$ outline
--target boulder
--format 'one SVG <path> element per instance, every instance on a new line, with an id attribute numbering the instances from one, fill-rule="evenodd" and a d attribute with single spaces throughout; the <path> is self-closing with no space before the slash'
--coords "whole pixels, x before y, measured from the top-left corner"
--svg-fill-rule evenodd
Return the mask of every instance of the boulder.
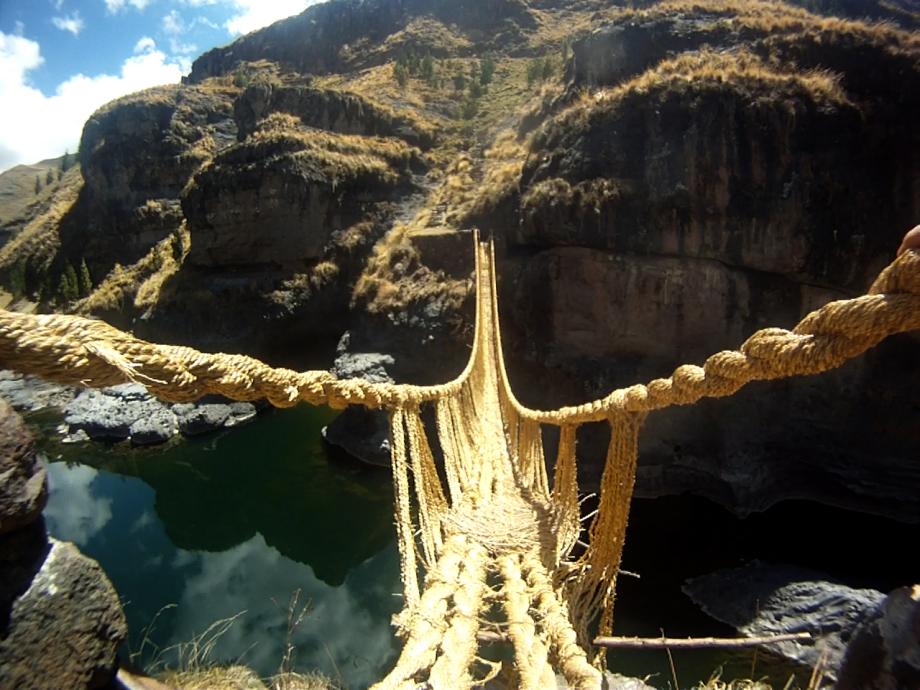
<path id="1" fill-rule="evenodd" d="M 0 535 L 18 529 L 34 521 L 39 517 L 47 499 L 47 482 L 45 465 L 35 451 L 33 439 L 19 416 L 4 400 L 0 399 Z"/>
<path id="2" fill-rule="evenodd" d="M 212 403 L 200 405 L 173 405 L 173 412 L 176 417 L 180 431 L 189 436 L 203 434 L 223 428 L 225 424 L 232 414 L 229 405 Z"/>
<path id="3" fill-rule="evenodd" d="M 368 410 L 358 406 L 349 406 L 330 424 L 322 429 L 322 435 L 326 442 L 343 450 L 351 456 L 371 465 L 390 466 L 389 422 L 386 412 Z M 339 379 L 361 378 L 373 383 L 392 383 L 393 379 L 387 369 L 395 366 L 395 360 L 391 355 L 374 352 L 350 352 L 351 334 L 346 332 L 340 341 L 332 371 Z"/>
<path id="4" fill-rule="evenodd" d="M 256 408 L 252 403 L 240 402 L 229 403 L 216 395 L 198 403 L 170 404 L 157 400 L 140 384 L 124 384 L 99 390 L 84 390 L 65 408 L 66 442 L 78 442 L 86 439 L 108 441 L 130 440 L 133 445 L 152 445 L 168 441 L 180 432 L 187 435 L 196 435 L 242 424 L 256 417 Z"/>
<path id="5" fill-rule="evenodd" d="M 80 690 L 105 687 L 115 675 L 117 649 L 127 634 L 125 618 L 116 592 L 98 564 L 80 553 L 76 546 L 51 539 L 38 569 L 27 588 L 3 607 L 8 613 L 0 640 L 0 687 L 21 690 Z"/>
<path id="6" fill-rule="evenodd" d="M 6 370 L 0 370 L 0 398 L 7 400 L 14 409 L 27 412 L 31 412 L 50 407 L 64 407 L 75 398 L 76 389 L 67 386 L 51 383 L 35 377 L 29 376 Z"/>
<path id="7" fill-rule="evenodd" d="M 841 665 L 835 690 L 896 690 L 920 687 L 920 585 L 900 588 L 892 592 L 872 611 L 865 617 L 856 630 L 847 648 Z"/>
<path id="8" fill-rule="evenodd" d="M 161 408 L 152 411 L 149 415 L 138 418 L 131 425 L 129 429 L 130 440 L 133 445 L 154 445 L 166 442 L 178 433 L 178 424 L 175 416 L 169 409 Z"/>
<path id="9" fill-rule="evenodd" d="M 688 580 L 682 590 L 709 615 L 736 628 L 742 634 L 748 636 L 809 632 L 816 641 L 811 643 L 787 641 L 767 645 L 772 651 L 813 668 L 823 656 L 827 677 L 833 678 L 842 661 L 845 649 L 856 628 L 867 614 L 874 610 L 884 598 L 883 593 L 869 589 L 856 589 L 831 581 L 823 574 L 794 566 L 753 563 L 738 568 L 721 570 Z"/>
<path id="10" fill-rule="evenodd" d="M 81 428 L 92 440 L 122 441 L 129 437 L 132 424 L 137 420 L 151 413 L 155 406 L 141 403 L 140 392 L 131 386 L 117 386 L 110 389 L 97 390 L 89 389 L 80 392 L 71 404 L 65 408 L 65 422 L 72 432 Z"/>

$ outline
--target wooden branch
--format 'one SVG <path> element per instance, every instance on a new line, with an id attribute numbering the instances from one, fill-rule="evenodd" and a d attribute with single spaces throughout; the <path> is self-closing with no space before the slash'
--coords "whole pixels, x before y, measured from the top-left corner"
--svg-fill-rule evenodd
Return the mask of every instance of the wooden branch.
<path id="1" fill-rule="evenodd" d="M 792 640 L 807 641 L 813 639 L 809 632 L 799 632 L 755 637 L 727 638 L 704 637 L 700 638 L 669 638 L 665 637 L 651 638 L 627 637 L 598 637 L 593 640 L 593 644 L 600 647 L 613 648 L 739 648 Z"/>
<path id="2" fill-rule="evenodd" d="M 713 637 L 693 638 L 671 638 L 663 637 L 651 638 L 629 637 L 597 637 L 592 641 L 595 646 L 607 648 L 641 648 L 650 649 L 673 648 L 741 648 L 785 641 L 809 641 L 813 639 L 809 632 L 800 632 L 756 637 L 732 638 L 717 638 Z M 480 631 L 477 635 L 478 641 L 486 644 L 495 643 L 501 643 L 509 641 L 507 634 L 498 632 L 486 631 Z"/>

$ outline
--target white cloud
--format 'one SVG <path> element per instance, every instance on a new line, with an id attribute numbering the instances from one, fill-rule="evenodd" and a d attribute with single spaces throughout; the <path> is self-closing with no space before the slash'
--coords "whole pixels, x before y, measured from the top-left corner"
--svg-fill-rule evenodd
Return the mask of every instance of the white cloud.
<path id="1" fill-rule="evenodd" d="M 148 36 L 144 36 L 138 40 L 134 47 L 133 52 L 137 54 L 150 52 L 156 50 L 156 44 L 153 38 Z"/>
<path id="2" fill-rule="evenodd" d="M 65 16 L 54 16 L 51 21 L 55 27 L 61 30 L 70 32 L 77 37 L 85 25 L 84 20 L 80 17 L 79 12 L 75 11 L 71 15 Z"/>
<path id="3" fill-rule="evenodd" d="M 55 10 L 59 11 L 63 8 L 64 0 L 50 0 L 51 4 L 54 6 Z"/>
<path id="4" fill-rule="evenodd" d="M 58 85 L 54 95 L 48 96 L 29 84 L 27 73 L 43 63 L 38 43 L 25 37 L 0 33 L 0 102 L 16 106 L 0 108 L 0 171 L 20 163 L 29 163 L 60 155 L 66 150 L 74 151 L 78 144 L 84 122 L 98 108 L 117 97 L 156 85 L 177 82 L 190 66 L 188 59 L 169 58 L 150 40 L 141 39 L 136 46 L 139 52 L 123 61 L 118 75 L 104 74 L 92 76 L 77 74 Z"/>
<path id="5" fill-rule="evenodd" d="M 237 12 L 223 25 L 233 35 L 244 34 L 266 26 L 278 20 L 300 13 L 309 6 L 317 3 L 317 0 L 277 0 L 273 2 L 266 2 L 262 0 L 231 0 Z"/>
<path id="6" fill-rule="evenodd" d="M 162 27 L 164 32 L 168 34 L 176 35 L 184 33 L 187 29 L 181 15 L 174 9 L 162 18 Z"/>
<path id="7" fill-rule="evenodd" d="M 128 6 L 132 7 L 138 10 L 144 10 L 153 0 L 104 0 L 108 12 L 114 14 L 124 9 Z"/>

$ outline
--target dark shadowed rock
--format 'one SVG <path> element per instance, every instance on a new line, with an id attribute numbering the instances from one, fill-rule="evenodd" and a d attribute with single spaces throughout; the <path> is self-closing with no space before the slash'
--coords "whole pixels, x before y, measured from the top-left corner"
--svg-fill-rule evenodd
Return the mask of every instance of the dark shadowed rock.
<path id="1" fill-rule="evenodd" d="M 920 687 L 920 585 L 900 588 L 890 593 L 860 624 L 846 649 L 834 690 L 897 690 Z"/>
<path id="2" fill-rule="evenodd" d="M 232 414 L 228 404 L 205 404 L 203 405 L 177 405 L 173 407 L 180 431 L 187 435 L 197 435 L 214 431 L 223 427 Z"/>
<path id="3" fill-rule="evenodd" d="M 75 388 L 47 382 L 35 377 L 29 376 L 6 370 L 0 370 L 0 397 L 8 401 L 13 408 L 21 411 L 30 412 L 49 407 L 63 407 L 75 397 Z"/>
<path id="4" fill-rule="evenodd" d="M 124 384 L 99 390 L 89 389 L 81 391 L 65 409 L 65 423 L 68 428 L 68 440 L 75 443 L 83 438 L 104 441 L 120 441 L 129 439 L 133 445 L 151 445 L 165 442 L 179 434 L 196 435 L 242 424 L 254 418 L 256 411 L 254 404 L 243 402 L 229 403 L 218 397 L 219 402 L 207 401 L 174 405 L 157 400 L 138 384 Z"/>
<path id="5" fill-rule="evenodd" d="M 32 437 L 19 416 L 4 400 L 0 398 L 0 535 L 21 528 L 39 517 L 47 499 L 47 485 L 45 465 L 36 454 Z"/>
<path id="6" fill-rule="evenodd" d="M 386 414 L 379 411 L 370 411 L 361 407 L 351 406 L 338 415 L 332 423 L 322 429 L 322 436 L 327 443 L 340 448 L 353 457 L 369 464 L 387 467 L 390 465 L 390 453 L 389 426 Z"/>
<path id="7" fill-rule="evenodd" d="M 125 619 L 116 592 L 97 563 L 81 554 L 75 546 L 51 539 L 46 555 L 30 584 L 12 603 L 7 621 L 0 639 L 0 687 L 21 690 L 79 690 L 105 687 L 114 675 L 117 648 L 127 634 Z"/>
<path id="8" fill-rule="evenodd" d="M 372 411 L 356 406 L 351 406 L 345 410 L 330 424 L 322 429 L 323 438 L 332 445 L 340 448 L 353 457 L 373 465 L 390 466 L 389 424 L 386 412 Z M 391 355 L 372 352 L 350 352 L 351 334 L 347 332 L 340 341 L 332 371 L 340 379 L 361 378 L 374 383 L 392 383 L 393 379 L 387 369 L 395 366 L 395 360 Z"/>
<path id="9" fill-rule="evenodd" d="M 860 621 L 881 602 L 885 595 L 875 590 L 851 588 L 828 580 L 820 573 L 793 566 L 764 564 L 756 562 L 739 568 L 721 570 L 688 580 L 683 587 L 684 592 L 709 615 L 736 628 L 747 636 L 808 632 L 817 640 L 813 645 L 791 641 L 766 645 L 786 657 L 813 667 L 824 654 L 828 677 L 833 677 L 840 665 L 846 647 Z"/>
<path id="10" fill-rule="evenodd" d="M 136 419 L 129 428 L 131 443 L 135 445 L 153 445 L 163 443 L 175 436 L 178 431 L 178 425 L 176 417 L 167 408 L 160 408 L 153 411 L 148 415 Z"/>

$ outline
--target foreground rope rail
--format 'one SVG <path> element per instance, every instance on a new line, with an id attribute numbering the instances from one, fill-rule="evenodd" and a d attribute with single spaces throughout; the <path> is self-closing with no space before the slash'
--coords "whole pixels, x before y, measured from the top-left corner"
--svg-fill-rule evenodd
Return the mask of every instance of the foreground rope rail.
<path id="1" fill-rule="evenodd" d="M 466 368 L 455 380 L 438 386 L 391 385 L 338 379 L 326 371 L 297 372 L 273 367 L 243 355 L 207 354 L 188 348 L 148 343 L 98 321 L 58 315 L 36 316 L 0 311 L 0 366 L 66 383 L 101 387 L 134 380 L 168 401 L 190 401 L 212 392 L 242 401 L 263 398 L 282 408 L 302 402 L 340 407 L 353 404 L 389 410 L 394 502 L 405 606 L 394 622 L 405 646 L 394 668 L 374 689 L 411 690 L 422 684 L 435 689 L 466 690 L 484 679 L 483 669 L 495 665 L 479 658 L 480 621 L 501 616 L 515 653 L 515 670 L 521 688 L 552 688 L 559 671 L 572 689 L 593 690 L 600 687 L 605 647 L 613 626 L 614 600 L 636 470 L 639 433 L 649 411 L 732 394 L 748 382 L 823 372 L 867 350 L 894 333 L 920 329 L 920 251 L 908 250 L 884 271 L 866 296 L 831 303 L 807 316 L 791 331 L 773 328 L 758 331 L 736 351 L 717 352 L 701 366 L 682 365 L 669 377 L 621 389 L 591 403 L 544 412 L 523 407 L 511 391 L 502 353 L 493 250 L 489 245 L 476 243 L 476 325 L 471 356 Z M 596 514 L 590 525 L 587 549 L 575 560 L 570 556 L 581 537 L 575 445 L 577 426 L 587 421 L 607 421 L 611 432 Z M 541 424 L 560 426 L 560 441 L 552 483 L 547 475 Z M 439 470 L 420 414 L 425 402 L 433 405 L 442 464 Z"/>

